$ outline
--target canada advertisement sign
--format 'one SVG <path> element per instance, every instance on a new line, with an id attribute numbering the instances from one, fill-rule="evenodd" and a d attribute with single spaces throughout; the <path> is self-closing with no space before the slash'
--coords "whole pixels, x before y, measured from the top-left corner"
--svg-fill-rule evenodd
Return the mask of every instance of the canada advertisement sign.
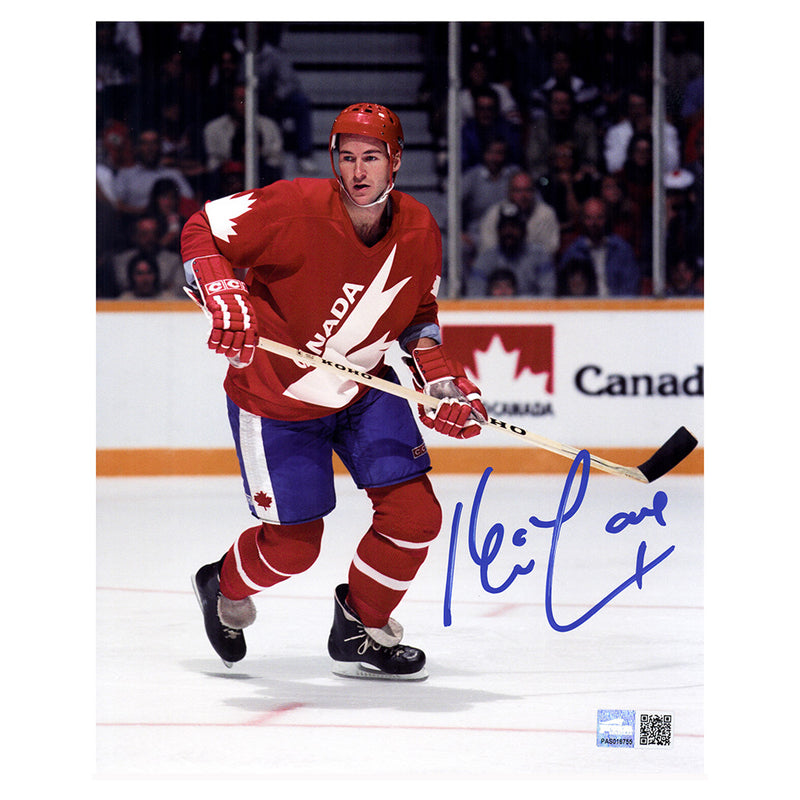
<path id="1" fill-rule="evenodd" d="M 702 434 L 704 389 L 703 311 L 578 311 L 554 312 L 441 312 L 443 335 L 449 353 L 462 362 L 469 377 L 481 388 L 488 415 L 541 435 L 581 447 L 657 447 L 678 425 L 685 425 L 697 435 Z M 463 443 L 478 446 L 526 446 L 487 428 L 487 435 Z"/>
<path id="2" fill-rule="evenodd" d="M 703 311 L 659 305 L 651 309 L 503 310 L 486 305 L 478 308 L 439 311 L 447 351 L 464 364 L 467 373 L 481 389 L 489 416 L 562 443 L 586 449 L 659 447 L 678 426 L 686 426 L 702 443 L 704 394 Z M 227 364 L 201 345 L 208 333 L 204 316 L 193 313 L 98 313 L 98 398 L 97 443 L 99 448 L 230 448 L 230 433 L 225 415 L 222 383 Z M 530 447 L 530 443 L 487 427 L 480 436 L 457 443 L 459 447 Z M 411 376 L 397 347 L 386 354 L 403 382 L 410 388 Z M 428 447 L 453 447 L 450 439 L 427 429 L 423 430 Z M 162 354 L 158 360 L 149 356 L 151 342 Z"/>

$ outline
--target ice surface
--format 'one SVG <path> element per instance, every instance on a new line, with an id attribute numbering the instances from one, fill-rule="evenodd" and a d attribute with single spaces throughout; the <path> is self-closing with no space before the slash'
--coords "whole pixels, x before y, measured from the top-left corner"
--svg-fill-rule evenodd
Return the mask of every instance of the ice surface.
<path id="1" fill-rule="evenodd" d="M 484 578 L 469 552 L 469 519 L 480 476 L 432 476 L 446 519 L 441 535 L 395 616 L 405 625 L 406 641 L 427 651 L 430 677 L 422 683 L 359 681 L 331 675 L 326 648 L 335 585 L 345 579 L 354 547 L 369 523 L 369 505 L 347 478 L 337 478 L 338 507 L 328 518 L 321 556 L 308 572 L 255 597 L 259 618 L 247 632 L 248 657 L 228 671 L 209 647 L 188 576 L 202 564 L 221 557 L 240 530 L 252 525 L 238 478 L 106 478 L 97 480 L 97 581 L 96 770 L 99 778 L 408 779 L 476 779 L 701 777 L 704 769 L 704 697 L 703 478 L 668 475 L 651 486 L 593 472 L 579 510 L 561 527 L 552 573 L 552 608 L 556 623 L 567 628 L 635 574 L 638 552 L 644 565 L 674 546 L 664 560 L 623 591 L 573 630 L 555 631 L 546 617 L 548 565 L 553 530 L 533 528 L 528 518 L 555 519 L 566 476 L 489 475 L 475 526 L 475 546 L 482 548 L 490 528 L 501 522 L 505 537 Z M 597 712 L 603 708 L 672 713 L 674 734 L 671 747 L 598 748 Z M 617 514 L 652 508 L 657 490 L 668 495 L 662 521 L 647 515 L 614 535 L 605 531 L 606 522 Z M 489 592 L 532 559 L 536 565 L 501 592 Z M 448 557 L 456 508 L 462 508 L 452 560 Z"/>

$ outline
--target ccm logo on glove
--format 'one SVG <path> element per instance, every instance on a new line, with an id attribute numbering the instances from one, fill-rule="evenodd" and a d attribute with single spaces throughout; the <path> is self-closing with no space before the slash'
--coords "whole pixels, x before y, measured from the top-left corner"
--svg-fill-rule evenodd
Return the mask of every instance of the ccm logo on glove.
<path id="1" fill-rule="evenodd" d="M 247 292 L 247 286 L 243 281 L 233 278 L 225 279 L 213 281 L 204 285 L 204 292 L 207 294 L 211 294 L 226 291 L 232 291 Z"/>

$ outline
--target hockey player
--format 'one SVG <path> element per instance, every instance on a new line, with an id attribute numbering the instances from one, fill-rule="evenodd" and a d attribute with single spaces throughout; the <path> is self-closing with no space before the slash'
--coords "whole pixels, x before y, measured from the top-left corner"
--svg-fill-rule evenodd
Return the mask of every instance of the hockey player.
<path id="1" fill-rule="evenodd" d="M 434 411 L 418 408 L 425 426 L 458 439 L 476 436 L 486 415 L 479 391 L 442 347 L 436 298 L 442 259 L 440 230 L 427 207 L 393 188 L 404 146 L 401 122 L 387 107 L 362 102 L 344 109 L 334 120 L 329 140 L 334 179 L 297 178 L 209 202 L 184 225 L 182 252 L 189 287 L 213 323 L 207 345 L 231 362 L 224 382 L 229 418 L 250 510 L 258 524 L 241 533 L 221 560 L 202 567 L 192 578 L 211 645 L 228 667 L 245 656 L 244 628 L 255 622 L 253 595 L 311 567 L 320 551 L 324 517 L 335 507 L 332 452 L 336 452 L 373 506 L 372 524 L 357 546 L 346 581 L 334 590 L 334 620 L 327 647 L 337 673 L 399 679 L 421 679 L 427 675 L 423 651 L 400 644 L 403 629 L 391 616 L 414 578 L 440 528 L 443 516 L 427 474 L 432 465 L 408 402 L 343 378 L 275 356 L 256 347 L 259 334 L 397 382 L 397 375 L 384 361 L 385 352 L 396 341 L 406 353 L 418 388 L 443 399 Z"/>

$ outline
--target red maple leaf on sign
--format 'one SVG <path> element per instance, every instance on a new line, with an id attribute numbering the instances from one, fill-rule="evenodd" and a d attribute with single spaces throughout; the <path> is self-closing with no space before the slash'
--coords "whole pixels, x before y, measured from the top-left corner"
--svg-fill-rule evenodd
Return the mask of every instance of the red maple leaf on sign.
<path id="1" fill-rule="evenodd" d="M 269 508 L 272 503 L 272 498 L 268 496 L 265 492 L 261 491 L 255 494 L 254 499 L 255 503 L 260 506 L 264 508 Z"/>

